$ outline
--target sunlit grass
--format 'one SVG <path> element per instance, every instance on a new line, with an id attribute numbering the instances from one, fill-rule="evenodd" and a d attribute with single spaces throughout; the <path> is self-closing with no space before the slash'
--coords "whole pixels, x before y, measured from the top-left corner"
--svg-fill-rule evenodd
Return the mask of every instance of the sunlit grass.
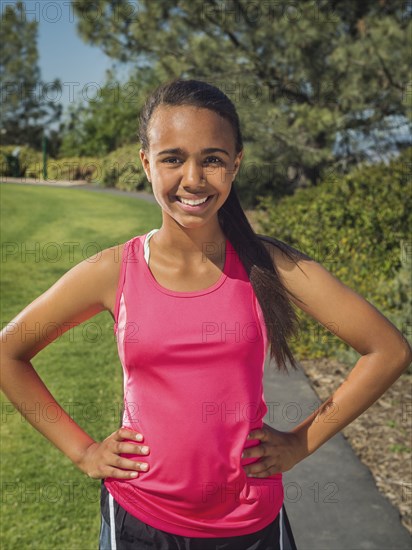
<path id="1" fill-rule="evenodd" d="M 3 326 L 29 303 L 48 288 L 65 272 L 82 260 L 103 249 L 160 226 L 161 214 L 157 205 L 141 200 L 79 189 L 55 188 L 0 184 L 2 260 L 0 265 L 1 321 Z M 100 480 L 92 480 L 79 471 L 66 457 L 41 435 L 10 406 L 5 396 L 1 394 L 2 417 L 1 428 L 1 485 L 2 491 L 1 532 L 2 550 L 13 550 L 20 548 L 87 550 L 97 548 L 100 523 Z M 103 312 L 68 332 L 44 349 L 33 359 L 32 363 L 60 405 L 95 439 L 104 439 L 119 426 L 122 394 L 122 373 L 113 332 L 113 320 L 108 312 Z M 33 415 L 46 414 L 51 422 L 55 417 L 55 410 L 33 411 Z"/>

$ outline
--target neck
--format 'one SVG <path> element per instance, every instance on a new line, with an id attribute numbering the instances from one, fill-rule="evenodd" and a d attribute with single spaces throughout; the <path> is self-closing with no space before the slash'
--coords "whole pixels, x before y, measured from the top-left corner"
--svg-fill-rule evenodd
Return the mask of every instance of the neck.
<path id="1" fill-rule="evenodd" d="M 177 259 L 186 259 L 191 256 L 196 257 L 201 253 L 210 258 L 219 257 L 225 249 L 226 238 L 216 217 L 213 223 L 202 226 L 191 228 L 183 227 L 172 219 L 169 221 L 164 220 L 160 229 L 153 235 L 152 239 L 155 238 L 157 247 L 162 250 L 165 254 L 170 255 Z"/>

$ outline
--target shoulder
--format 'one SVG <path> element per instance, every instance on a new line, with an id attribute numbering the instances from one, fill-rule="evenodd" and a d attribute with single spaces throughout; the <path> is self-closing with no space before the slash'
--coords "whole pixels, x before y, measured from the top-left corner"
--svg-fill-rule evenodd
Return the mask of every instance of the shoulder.
<path id="1" fill-rule="evenodd" d="M 395 357 L 398 350 L 405 346 L 403 336 L 389 320 L 361 295 L 345 284 L 320 263 L 298 250 L 278 240 L 259 235 L 271 256 L 275 268 L 292 302 L 333 333 L 356 350 L 361 355 L 381 348 L 384 341 Z"/>
<path id="2" fill-rule="evenodd" d="M 52 287 L 56 293 L 65 291 L 70 292 L 74 299 L 75 295 L 79 302 L 99 304 L 105 309 L 112 310 L 113 296 L 115 295 L 121 271 L 124 247 L 128 243 L 122 243 L 101 250 L 94 254 L 83 259 L 63 275 Z"/>
<path id="3" fill-rule="evenodd" d="M 80 263 L 76 265 L 74 269 L 82 269 L 85 275 L 89 275 L 93 277 L 99 276 L 103 280 L 109 280 L 116 276 L 119 271 L 122 264 L 123 251 L 126 243 L 122 243 L 104 249 L 84 259 Z"/>
<path id="4" fill-rule="evenodd" d="M 344 287 L 343 283 L 327 270 L 324 266 L 302 251 L 282 241 L 275 238 L 262 235 L 258 235 L 262 243 L 265 247 L 271 257 L 272 263 L 280 278 L 285 288 L 289 293 L 292 301 L 301 308 L 309 312 L 307 308 L 308 303 L 312 302 L 328 289 L 336 291 L 337 287 Z"/>
<path id="5" fill-rule="evenodd" d="M 106 309 L 113 310 L 113 302 L 117 289 L 124 260 L 125 247 L 128 245 L 129 241 L 127 241 L 104 249 L 99 253 L 91 257 L 86 259 L 86 263 L 91 267 L 87 267 L 90 283 L 99 286 L 99 291 Z"/>
<path id="6" fill-rule="evenodd" d="M 257 234 L 257 236 L 271 256 L 275 268 L 280 271 L 288 271 L 296 267 L 296 264 L 306 261 L 314 261 L 311 257 L 300 250 L 293 247 L 291 245 L 273 237 Z"/>

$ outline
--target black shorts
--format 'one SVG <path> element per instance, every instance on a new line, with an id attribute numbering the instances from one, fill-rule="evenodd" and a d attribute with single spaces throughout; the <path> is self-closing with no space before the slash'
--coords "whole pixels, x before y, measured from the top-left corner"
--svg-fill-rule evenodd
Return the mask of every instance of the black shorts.
<path id="1" fill-rule="evenodd" d="M 114 500 L 102 481 L 101 490 L 101 524 L 99 540 L 99 550 L 235 550 L 297 550 L 284 505 L 274 521 L 264 528 L 254 533 L 232 537 L 210 538 L 189 537 L 167 533 L 151 526 L 131 515 Z"/>

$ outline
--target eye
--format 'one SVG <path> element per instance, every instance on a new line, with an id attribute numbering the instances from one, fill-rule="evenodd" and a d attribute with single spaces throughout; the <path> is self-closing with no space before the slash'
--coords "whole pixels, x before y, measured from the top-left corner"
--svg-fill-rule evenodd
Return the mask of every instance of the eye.
<path id="1" fill-rule="evenodd" d="M 176 164 L 180 162 L 180 161 L 181 160 L 176 157 L 169 157 L 162 160 L 162 163 L 171 164 Z"/>
<path id="2" fill-rule="evenodd" d="M 206 158 L 204 162 L 206 164 L 221 165 L 225 164 L 223 162 L 220 158 L 214 156 L 210 156 Z"/>

